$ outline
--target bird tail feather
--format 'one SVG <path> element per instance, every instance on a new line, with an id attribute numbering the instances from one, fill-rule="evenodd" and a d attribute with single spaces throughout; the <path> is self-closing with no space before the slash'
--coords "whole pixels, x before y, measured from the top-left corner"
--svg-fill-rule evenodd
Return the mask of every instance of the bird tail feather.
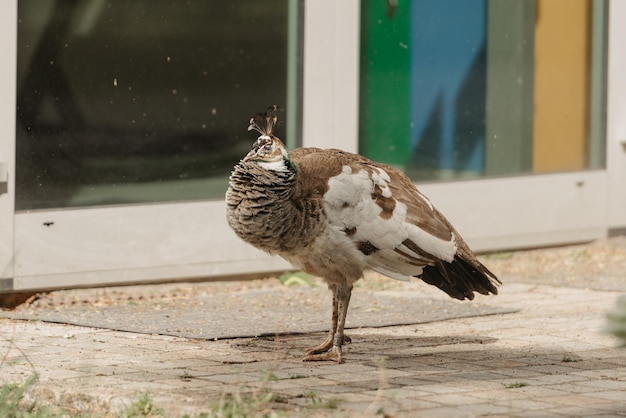
<path id="1" fill-rule="evenodd" d="M 426 266 L 419 277 L 425 282 L 439 288 L 452 297 L 461 300 L 467 299 L 472 300 L 475 292 L 486 295 L 491 293 L 495 294 L 499 293 L 496 286 L 501 283 L 494 274 L 478 261 L 469 261 L 457 255 L 451 263 L 444 261 L 438 261 L 433 265 Z"/>

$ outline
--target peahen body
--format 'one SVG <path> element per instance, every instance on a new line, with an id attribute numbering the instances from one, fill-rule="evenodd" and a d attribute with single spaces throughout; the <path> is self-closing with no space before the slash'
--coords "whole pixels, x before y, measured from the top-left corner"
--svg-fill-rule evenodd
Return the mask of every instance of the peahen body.
<path id="1" fill-rule="evenodd" d="M 304 360 L 330 360 L 341 362 L 345 322 L 353 284 L 362 277 L 365 269 L 371 269 L 394 279 L 407 280 L 414 276 L 458 299 L 474 299 L 474 293 L 497 294 L 498 279 L 479 261 L 451 224 L 414 185 L 404 173 L 388 165 L 377 163 L 358 155 L 334 149 L 300 148 L 288 152 L 282 142 L 273 135 L 277 107 L 273 106 L 252 118 L 248 130 L 256 130 L 261 134 L 248 154 L 234 167 L 226 196 L 228 223 L 240 238 L 263 251 L 281 256 L 299 269 L 322 278 L 328 285 L 334 298 L 329 335 L 323 343 L 307 350 Z"/>

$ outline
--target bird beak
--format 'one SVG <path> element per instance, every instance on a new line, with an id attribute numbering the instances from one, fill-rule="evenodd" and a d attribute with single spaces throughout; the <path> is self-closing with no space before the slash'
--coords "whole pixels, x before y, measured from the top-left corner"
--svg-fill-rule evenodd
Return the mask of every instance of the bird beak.
<path id="1" fill-rule="evenodd" d="M 255 149 L 252 149 L 243 159 L 244 162 L 249 160 L 256 156 L 256 152 Z"/>

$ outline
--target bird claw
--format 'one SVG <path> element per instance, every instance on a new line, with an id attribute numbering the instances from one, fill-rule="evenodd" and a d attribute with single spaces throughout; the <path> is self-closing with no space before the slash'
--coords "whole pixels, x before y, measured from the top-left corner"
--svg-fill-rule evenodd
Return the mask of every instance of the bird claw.
<path id="1" fill-rule="evenodd" d="M 303 361 L 333 361 L 339 364 L 342 363 L 342 350 L 340 346 L 333 346 L 332 350 L 316 354 L 312 354 L 307 351 L 307 355 L 303 359 Z"/>
<path id="2" fill-rule="evenodd" d="M 332 338 L 328 338 L 321 344 L 315 347 L 310 348 L 306 350 L 306 353 L 307 357 L 328 352 L 332 347 L 333 346 L 333 342 Z"/>
<path id="3" fill-rule="evenodd" d="M 333 346 L 333 338 L 329 336 L 324 342 L 317 346 L 306 349 L 306 355 L 307 357 L 328 352 Z M 343 344 L 349 344 L 352 342 L 351 338 L 344 334 Z"/>

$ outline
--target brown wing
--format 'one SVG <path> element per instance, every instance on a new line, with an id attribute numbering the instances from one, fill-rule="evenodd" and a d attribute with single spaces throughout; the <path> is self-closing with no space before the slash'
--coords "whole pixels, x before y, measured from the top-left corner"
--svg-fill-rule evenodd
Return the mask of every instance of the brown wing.
<path id="1" fill-rule="evenodd" d="M 369 267 L 396 279 L 405 279 L 409 276 L 415 276 L 430 284 L 435 285 L 452 297 L 460 299 L 472 299 L 475 292 L 486 294 L 497 293 L 496 285 L 500 283 L 494 274 L 478 261 L 461 236 L 449 222 L 415 186 L 404 173 L 390 166 L 373 162 L 361 156 L 337 150 L 323 150 L 311 148 L 304 148 L 292 151 L 291 156 L 302 171 L 301 189 L 308 192 L 312 191 L 324 200 L 326 212 L 330 222 L 343 230 L 361 252 L 366 255 Z"/>

